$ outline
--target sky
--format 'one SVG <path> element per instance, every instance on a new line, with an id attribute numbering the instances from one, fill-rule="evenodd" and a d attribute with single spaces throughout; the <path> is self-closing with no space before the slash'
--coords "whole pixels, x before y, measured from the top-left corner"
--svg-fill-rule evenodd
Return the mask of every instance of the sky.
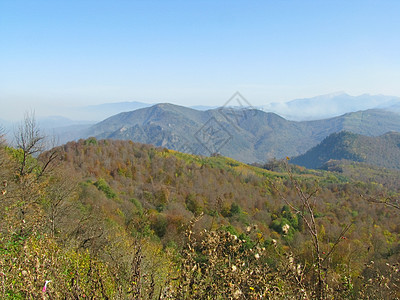
<path id="1" fill-rule="evenodd" d="M 115 102 L 135 101 L 151 103 L 168 102 L 183 105 L 223 105 L 237 90 L 254 106 L 343 91 L 355 96 L 366 93 L 400 96 L 400 1 L 378 0 L 281 0 L 247 1 L 197 0 L 190 1 L 78 0 L 0 0 L 0 119 L 20 118 L 28 110 L 33 110 L 39 115 L 57 115 L 70 106 L 81 106 Z"/>

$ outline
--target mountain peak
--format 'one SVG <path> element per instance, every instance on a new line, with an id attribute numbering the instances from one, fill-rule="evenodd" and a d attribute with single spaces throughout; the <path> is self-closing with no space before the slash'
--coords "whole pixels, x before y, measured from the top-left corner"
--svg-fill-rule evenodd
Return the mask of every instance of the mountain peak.
<path id="1" fill-rule="evenodd" d="M 338 91 L 336 92 L 330 93 L 320 96 L 316 96 L 319 97 L 324 97 L 333 98 L 343 96 L 350 96 L 350 95 L 343 91 Z"/>

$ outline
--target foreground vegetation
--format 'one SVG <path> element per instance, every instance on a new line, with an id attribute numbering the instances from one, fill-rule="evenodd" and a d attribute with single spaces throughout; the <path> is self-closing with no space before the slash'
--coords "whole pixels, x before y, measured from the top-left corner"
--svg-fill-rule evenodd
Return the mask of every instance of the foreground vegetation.
<path id="1" fill-rule="evenodd" d="M 44 151 L 43 137 L 29 118 L 22 127 L 15 146 L 11 147 L 3 141 L 0 151 L 0 227 L 0 298 L 7 299 L 253 299 L 259 298 L 287 299 L 396 299 L 400 298 L 399 275 L 400 236 L 398 186 L 371 181 L 379 176 L 361 178 L 335 172 L 309 170 L 289 165 L 286 161 L 267 164 L 262 168 L 246 165 L 224 157 L 200 157 L 127 141 L 98 140 L 91 138 Z"/>

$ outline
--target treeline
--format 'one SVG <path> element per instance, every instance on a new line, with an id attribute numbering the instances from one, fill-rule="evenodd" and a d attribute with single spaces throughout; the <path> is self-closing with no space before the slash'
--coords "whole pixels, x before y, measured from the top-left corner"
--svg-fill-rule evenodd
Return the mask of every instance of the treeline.
<path id="1" fill-rule="evenodd" d="M 315 172 L 282 164 L 272 171 L 243 164 L 224 157 L 200 157 L 127 141 L 86 139 L 42 152 L 40 134 L 37 130 L 32 141 L 36 148 L 30 148 L 31 143 L 20 143 L 13 147 L 3 144 L 0 153 L 2 192 L 0 196 L 1 213 L 0 268 L 2 299 L 70 298 L 75 299 L 211 299 L 248 299 L 254 297 L 277 298 L 364 298 L 385 299 L 399 297 L 399 212 L 395 200 L 398 195 L 388 187 L 378 184 L 350 180 L 327 171 Z M 30 128 L 23 129 L 32 133 Z"/>

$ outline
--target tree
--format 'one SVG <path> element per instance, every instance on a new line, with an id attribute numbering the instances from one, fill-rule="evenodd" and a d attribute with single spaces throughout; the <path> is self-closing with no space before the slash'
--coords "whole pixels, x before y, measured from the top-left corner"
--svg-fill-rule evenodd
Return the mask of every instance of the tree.
<path id="1" fill-rule="evenodd" d="M 24 117 L 24 121 L 20 125 L 18 129 L 15 133 L 15 138 L 16 148 L 19 149 L 21 153 L 19 170 L 18 172 L 20 176 L 22 176 L 32 171 L 35 166 L 29 166 L 28 162 L 31 155 L 32 156 L 37 156 L 44 151 L 45 147 L 44 141 L 45 137 L 41 132 L 36 122 L 34 113 L 32 112 L 30 113 L 26 113 Z"/>
<path id="2" fill-rule="evenodd" d="M 55 237 L 60 230 L 60 226 L 65 228 L 65 225 L 61 226 L 63 222 L 68 222 L 71 220 L 65 220 L 70 217 L 70 215 L 74 209 L 73 205 L 70 200 L 76 197 L 77 184 L 70 173 L 70 170 L 57 170 L 57 172 L 53 171 L 47 181 L 46 192 L 43 203 L 45 208 L 51 237 Z"/>
<path id="3" fill-rule="evenodd" d="M 286 170 L 299 202 L 297 203 L 288 200 L 278 189 L 274 182 L 270 182 L 286 205 L 283 209 L 283 214 L 287 217 L 291 215 L 290 209 L 296 215 L 298 215 L 303 220 L 307 232 L 309 233 L 313 247 L 314 253 L 313 266 L 314 264 L 317 279 L 317 283 L 314 291 L 312 297 L 318 299 L 325 299 L 327 296 L 327 271 L 328 269 L 327 260 L 341 240 L 344 235 L 350 228 L 352 224 L 345 226 L 340 234 L 327 253 L 322 250 L 319 231 L 319 227 L 316 220 L 315 206 L 316 202 L 316 196 L 319 191 L 319 187 L 317 186 L 312 190 L 308 192 L 304 190 L 293 175 L 288 163 L 289 157 L 285 162 Z M 285 223 L 281 221 L 280 225 L 287 226 Z M 281 231 L 285 231 L 285 227 L 282 227 Z"/>
<path id="4" fill-rule="evenodd" d="M 23 235 L 44 224 L 43 219 L 44 213 L 42 205 L 44 192 L 49 183 L 50 177 L 45 175 L 49 174 L 55 164 L 59 151 L 55 148 L 49 151 L 45 152 L 47 144 L 47 137 L 41 133 L 33 112 L 30 113 L 26 113 L 23 121 L 15 132 L 15 148 L 8 148 L 8 154 L 14 158 L 14 175 L 12 179 L 15 186 L 15 189 L 11 196 L 13 200 L 12 208 L 14 212 L 14 216 L 19 222 L 19 232 Z"/>

